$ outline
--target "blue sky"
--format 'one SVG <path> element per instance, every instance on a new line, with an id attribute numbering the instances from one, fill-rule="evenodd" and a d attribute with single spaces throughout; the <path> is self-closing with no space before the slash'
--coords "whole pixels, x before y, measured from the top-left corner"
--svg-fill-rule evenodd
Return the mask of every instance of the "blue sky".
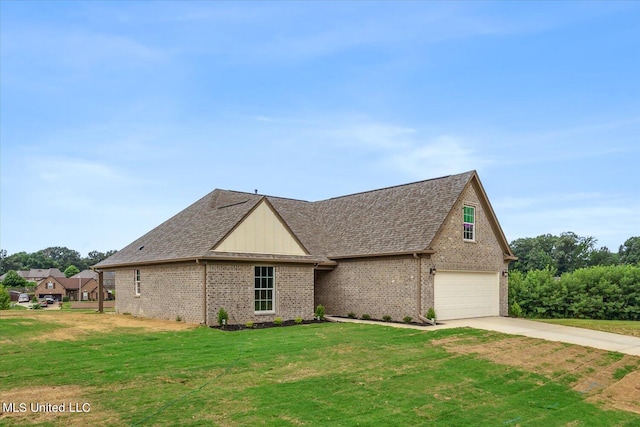
<path id="1" fill-rule="evenodd" d="M 566 231 L 594 237 L 614 251 L 629 237 L 639 235 L 640 190 L 640 2 L 207 2 L 0 1 L 0 247 L 12 253 L 65 245 L 86 255 L 89 251 L 119 249 L 217 187 L 311 201 L 477 169 L 508 240 Z"/>

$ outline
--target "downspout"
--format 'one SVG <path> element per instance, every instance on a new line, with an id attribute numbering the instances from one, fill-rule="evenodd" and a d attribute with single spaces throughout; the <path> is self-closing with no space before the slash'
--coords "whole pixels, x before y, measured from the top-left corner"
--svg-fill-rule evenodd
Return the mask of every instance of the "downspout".
<path id="1" fill-rule="evenodd" d="M 422 301 L 421 303 L 422 295 L 422 290 L 421 292 L 422 284 L 422 275 L 421 258 L 418 253 L 412 254 L 417 261 L 417 315 L 418 319 L 425 323 L 432 324 L 430 325 L 435 325 L 436 323 L 426 317 L 422 316 Z"/>

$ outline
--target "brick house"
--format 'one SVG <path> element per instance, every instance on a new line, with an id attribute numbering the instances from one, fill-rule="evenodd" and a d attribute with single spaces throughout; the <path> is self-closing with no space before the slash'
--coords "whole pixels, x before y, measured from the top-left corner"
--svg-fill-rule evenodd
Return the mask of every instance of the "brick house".
<path id="1" fill-rule="evenodd" d="M 84 300 L 98 300 L 98 282 L 95 278 L 89 277 L 70 277 L 72 278 L 50 276 L 40 281 L 35 290 L 35 297 L 40 298 L 50 295 L 57 301 L 62 301 L 66 296 L 72 301 Z M 108 294 L 105 288 L 103 296 L 104 299 L 108 299 Z"/>
<path id="2" fill-rule="evenodd" d="M 186 321 L 215 325 L 219 308 L 228 310 L 231 323 L 266 322 L 275 319 L 313 318 L 314 306 L 323 303 L 328 314 L 340 315 L 368 313 L 373 318 L 392 317 L 395 321 L 407 316 L 417 319 L 433 306 L 439 320 L 508 314 L 507 271 L 509 262 L 515 259 L 476 172 L 470 172 L 314 202 L 217 189 L 94 267 L 100 271 L 114 270 L 117 296 L 116 312 L 171 320 L 179 316 Z"/>

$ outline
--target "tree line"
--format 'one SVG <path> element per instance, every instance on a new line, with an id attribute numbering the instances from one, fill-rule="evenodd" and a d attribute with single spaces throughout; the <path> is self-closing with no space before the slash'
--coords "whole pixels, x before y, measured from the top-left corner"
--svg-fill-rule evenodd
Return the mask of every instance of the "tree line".
<path id="1" fill-rule="evenodd" d="M 80 271 L 87 269 L 92 266 L 114 254 L 116 250 L 110 250 L 106 252 L 94 251 L 89 252 L 86 257 L 82 257 L 79 252 L 65 247 L 50 247 L 32 253 L 20 252 L 8 255 L 6 250 L 0 248 L 0 275 L 7 273 L 11 270 L 16 271 L 21 270 L 38 269 L 57 268 L 64 272 L 72 266 L 76 268 Z"/>
<path id="2" fill-rule="evenodd" d="M 510 244 L 511 248 L 518 260 L 512 263 L 510 267 L 511 271 L 519 271 L 525 273 L 532 270 L 540 270 L 550 267 L 559 275 L 583 268 L 595 266 L 621 265 L 626 264 L 634 265 L 640 263 L 640 236 L 631 237 L 619 246 L 618 252 L 612 252 L 605 246 L 596 249 L 597 240 L 593 237 L 584 237 L 572 232 L 565 232 L 558 236 L 546 234 L 531 238 L 522 238 L 514 240 Z"/>
<path id="3" fill-rule="evenodd" d="M 517 317 L 560 318 L 577 318 L 619 320 L 640 320 L 640 237 L 631 237 L 620 246 L 617 253 L 610 252 L 607 247 L 595 248 L 596 240 L 591 237 L 582 237 L 570 232 L 555 236 L 548 234 L 532 238 L 517 239 L 511 243 L 512 250 L 519 259 L 511 265 L 509 276 L 509 296 L 510 314 Z"/>

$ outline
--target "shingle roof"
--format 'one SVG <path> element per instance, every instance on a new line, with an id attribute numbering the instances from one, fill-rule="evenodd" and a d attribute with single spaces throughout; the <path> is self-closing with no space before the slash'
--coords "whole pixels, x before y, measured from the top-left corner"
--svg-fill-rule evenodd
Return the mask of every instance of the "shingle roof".
<path id="1" fill-rule="evenodd" d="M 223 257 L 230 259 L 243 257 L 248 254 L 223 254 L 212 252 L 212 248 L 223 238 L 264 198 L 268 200 L 310 255 L 306 257 L 296 257 L 301 260 L 327 261 L 332 258 L 418 251 L 427 249 L 464 188 L 476 174 L 471 171 L 465 173 L 344 196 L 316 202 L 312 202 L 217 189 L 105 260 L 95 266 L 102 268 L 110 266 L 150 263 L 166 261 Z"/>

